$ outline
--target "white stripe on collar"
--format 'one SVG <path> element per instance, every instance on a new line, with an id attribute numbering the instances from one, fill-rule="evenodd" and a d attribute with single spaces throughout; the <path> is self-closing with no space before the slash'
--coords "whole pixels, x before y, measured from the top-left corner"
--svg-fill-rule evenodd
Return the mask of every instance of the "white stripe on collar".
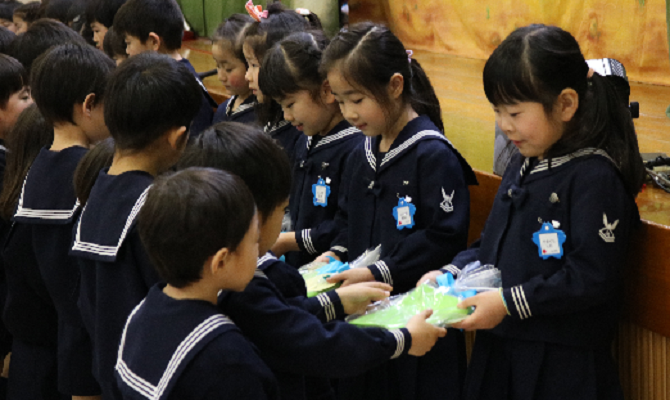
<path id="1" fill-rule="evenodd" d="M 77 198 L 73 208 L 68 210 L 55 210 L 33 209 L 23 207 L 24 197 L 25 190 L 29 174 L 29 171 L 23 184 L 18 204 L 17 210 L 14 217 L 21 217 L 51 220 L 67 220 L 71 218 L 80 206 L 80 202 Z"/>
<path id="2" fill-rule="evenodd" d="M 571 161 L 578 158 L 591 155 L 598 155 L 604 157 L 612 162 L 618 169 L 617 163 L 611 158 L 607 152 L 601 149 L 595 148 L 584 148 L 570 154 L 560 157 L 542 160 L 539 164 L 534 167 L 530 173 L 531 174 L 548 170 L 550 164 L 551 168 L 555 168 Z M 522 174 L 523 172 L 523 166 L 522 168 Z M 551 165 L 549 162 L 551 160 Z"/>
<path id="3" fill-rule="evenodd" d="M 80 216 L 75 237 L 75 241 L 72 250 L 74 250 L 105 256 L 116 256 L 123 242 L 129 231 L 132 224 L 136 218 L 146 199 L 147 194 L 152 185 L 149 185 L 139 197 L 134 206 L 127 220 L 124 228 L 116 246 L 101 245 L 93 243 L 85 242 L 81 241 L 81 222 L 84 216 L 87 207 L 85 206 Z"/>
<path id="4" fill-rule="evenodd" d="M 238 97 L 239 96 L 235 95 L 230 98 L 230 100 L 226 107 L 226 115 L 229 117 L 245 111 L 249 109 L 254 107 L 255 103 L 256 102 L 252 102 L 247 104 L 241 104 L 238 108 L 237 110 L 233 111 L 233 106 L 235 102 Z"/>
<path id="5" fill-rule="evenodd" d="M 158 400 L 163 396 L 164 392 L 180 365 L 195 346 L 209 334 L 224 325 L 233 323 L 229 318 L 222 314 L 217 314 L 210 317 L 201 323 L 182 341 L 173 354 L 157 386 L 153 385 L 132 371 L 127 365 L 122 357 L 125 345 L 128 327 L 132 319 L 144 302 L 144 301 L 133 310 L 126 323 L 119 348 L 117 360 L 116 369 L 124 382 L 132 389 L 149 399 L 153 399 Z"/>
<path id="6" fill-rule="evenodd" d="M 270 253 L 266 253 L 265 255 L 257 259 L 257 267 L 259 267 L 261 266 L 266 262 L 273 260 L 277 260 L 277 258 Z"/>
<path id="7" fill-rule="evenodd" d="M 273 125 L 269 123 L 264 127 L 264 131 L 267 133 L 271 133 L 277 130 L 282 128 L 287 125 L 291 123 L 285 120 Z"/>
<path id="8" fill-rule="evenodd" d="M 7 149 L 4 145 L 0 144 L 0 151 L 7 151 Z"/>
<path id="9" fill-rule="evenodd" d="M 321 146 L 343 139 L 361 131 L 353 127 L 352 127 L 344 130 L 338 133 L 333 135 L 327 136 L 318 142 L 315 148 L 321 147 Z"/>
<path id="10" fill-rule="evenodd" d="M 392 150 L 385 154 L 379 167 L 381 167 L 399 155 L 405 150 L 411 146 L 416 142 L 426 137 L 435 137 L 445 141 L 453 147 L 448 139 L 440 132 L 432 130 L 425 130 L 416 133 Z M 368 137 L 367 136 L 365 146 L 367 160 L 375 171 L 376 169 L 376 159 L 372 147 L 372 138 Z"/>

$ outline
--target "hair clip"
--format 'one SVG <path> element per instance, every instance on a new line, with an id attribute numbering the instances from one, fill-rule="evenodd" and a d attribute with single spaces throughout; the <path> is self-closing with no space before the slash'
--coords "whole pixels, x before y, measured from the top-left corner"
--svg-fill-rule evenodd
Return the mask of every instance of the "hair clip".
<path id="1" fill-rule="evenodd" d="M 268 18 L 268 12 L 267 10 L 263 11 L 261 5 L 258 5 L 254 6 L 253 4 L 253 0 L 249 0 L 245 5 L 245 7 L 247 11 L 252 18 L 258 22 L 261 22 L 262 17 L 263 18 Z"/>
<path id="2" fill-rule="evenodd" d="M 296 7 L 295 12 L 303 16 L 309 16 L 311 13 L 312 12 L 308 9 L 304 8 L 297 8 Z"/>
<path id="3" fill-rule="evenodd" d="M 408 62 L 412 63 L 411 62 L 413 54 L 413 51 L 411 50 L 406 50 L 406 51 L 408 58 Z"/>

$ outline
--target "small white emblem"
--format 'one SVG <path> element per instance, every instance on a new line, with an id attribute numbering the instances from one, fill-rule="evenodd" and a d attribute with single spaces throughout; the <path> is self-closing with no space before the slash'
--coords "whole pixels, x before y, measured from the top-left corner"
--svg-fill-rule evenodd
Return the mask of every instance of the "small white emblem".
<path id="1" fill-rule="evenodd" d="M 603 214 L 603 220 L 605 227 L 599 230 L 599 234 L 604 241 L 608 243 L 612 243 L 615 242 L 615 237 L 614 232 L 619 222 L 619 220 L 614 221 L 612 224 L 609 224 L 607 218 L 606 214 Z"/>
<path id="2" fill-rule="evenodd" d="M 442 187 L 442 192 L 444 199 L 440 204 L 440 207 L 447 213 L 453 212 L 453 204 L 452 202 L 455 191 L 452 191 L 451 195 L 448 196 L 445 191 Z"/>
<path id="3" fill-rule="evenodd" d="M 556 193 L 552 193 L 549 199 L 551 203 L 556 203 L 560 202 L 560 201 L 557 194 Z"/>

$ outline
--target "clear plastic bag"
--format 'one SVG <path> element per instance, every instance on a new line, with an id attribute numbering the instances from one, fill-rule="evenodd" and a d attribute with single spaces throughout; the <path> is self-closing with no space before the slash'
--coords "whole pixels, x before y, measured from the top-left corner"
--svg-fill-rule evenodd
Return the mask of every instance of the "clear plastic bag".
<path id="1" fill-rule="evenodd" d="M 319 294 L 339 287 L 341 283 L 330 284 L 325 280 L 335 274 L 354 268 L 363 268 L 373 264 L 379 260 L 381 252 L 381 244 L 374 249 L 369 249 L 351 263 L 343 263 L 331 257 L 331 262 L 329 263 L 315 261 L 303 266 L 298 269 L 304 280 L 307 288 L 307 297 L 313 297 Z"/>
<path id="2" fill-rule="evenodd" d="M 491 264 L 481 265 L 480 261 L 476 261 L 466 265 L 460 272 L 455 280 L 449 272 L 437 278 L 438 286 L 449 288 L 447 293 L 461 298 L 468 297 L 477 293 L 486 291 L 497 290 L 502 286 L 501 272 Z"/>

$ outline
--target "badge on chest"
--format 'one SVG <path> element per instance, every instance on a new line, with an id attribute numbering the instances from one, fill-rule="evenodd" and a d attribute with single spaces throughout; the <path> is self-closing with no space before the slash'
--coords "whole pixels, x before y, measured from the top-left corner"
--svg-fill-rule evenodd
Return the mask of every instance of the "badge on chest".
<path id="1" fill-rule="evenodd" d="M 533 234 L 533 241 L 538 247 L 539 256 L 544 260 L 553 257 L 559 259 L 563 257 L 563 245 L 566 239 L 566 235 L 562 230 L 558 229 L 560 225 L 559 223 L 555 221 L 551 223 L 547 222 L 543 223 L 541 229 Z"/>
<path id="2" fill-rule="evenodd" d="M 314 206 L 319 206 L 326 207 L 328 204 L 328 198 L 331 192 L 331 189 L 329 185 L 331 181 L 330 178 L 322 179 L 320 176 L 317 183 L 312 185 L 312 191 L 314 196 L 313 201 Z"/>
<path id="3" fill-rule="evenodd" d="M 416 206 L 410 202 L 412 201 L 411 197 L 407 196 L 408 197 L 399 198 L 398 204 L 393 210 L 393 215 L 396 221 L 396 228 L 399 230 L 406 229 L 404 228 L 411 229 L 415 223 L 414 216 L 416 212 Z"/>

